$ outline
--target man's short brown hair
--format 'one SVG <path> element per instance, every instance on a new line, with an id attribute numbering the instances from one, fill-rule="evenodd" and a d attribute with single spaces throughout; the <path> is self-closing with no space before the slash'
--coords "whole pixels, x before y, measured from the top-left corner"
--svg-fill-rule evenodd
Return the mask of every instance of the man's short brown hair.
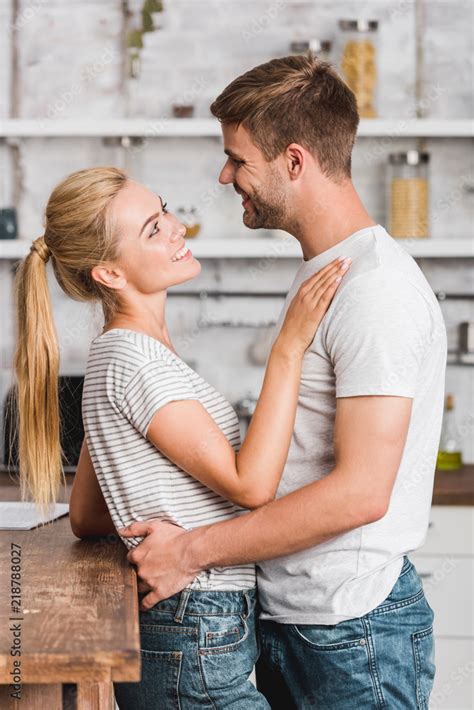
<path id="1" fill-rule="evenodd" d="M 303 56 L 291 56 L 275 59 L 254 68 L 232 81 L 210 106 L 212 114 L 224 123 L 243 125 L 249 132 L 254 142 L 262 151 L 267 161 L 273 160 L 284 151 L 289 144 L 294 142 L 300 144 L 315 155 L 323 172 L 330 177 L 351 176 L 351 155 L 359 121 L 355 96 L 329 63 L 323 62 L 313 55 Z"/>

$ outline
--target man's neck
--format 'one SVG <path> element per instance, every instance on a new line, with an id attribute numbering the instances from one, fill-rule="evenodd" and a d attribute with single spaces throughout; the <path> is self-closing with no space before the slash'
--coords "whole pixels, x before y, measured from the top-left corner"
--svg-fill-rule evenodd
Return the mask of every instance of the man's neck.
<path id="1" fill-rule="evenodd" d="M 303 255 L 306 261 L 322 253 L 347 238 L 352 234 L 360 230 L 377 224 L 372 218 L 362 203 L 350 180 L 342 185 L 335 184 L 325 185 L 324 192 L 319 188 L 314 191 L 309 191 L 304 200 L 305 207 L 299 211 L 299 215 L 293 229 L 288 230 L 301 244 Z"/>

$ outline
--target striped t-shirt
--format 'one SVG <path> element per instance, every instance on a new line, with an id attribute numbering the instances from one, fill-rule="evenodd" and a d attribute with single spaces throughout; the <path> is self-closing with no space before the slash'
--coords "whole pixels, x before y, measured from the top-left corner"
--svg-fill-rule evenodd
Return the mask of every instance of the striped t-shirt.
<path id="1" fill-rule="evenodd" d="M 174 464 L 146 438 L 148 427 L 156 411 L 171 401 L 199 400 L 237 452 L 240 445 L 239 421 L 230 403 L 174 353 L 155 338 L 127 329 L 113 328 L 92 341 L 85 377 L 82 408 L 86 438 L 94 468 L 114 525 L 118 528 L 133 522 L 159 518 L 168 520 L 188 529 L 229 519 L 241 513 L 242 509 L 212 491 Z M 253 565 L 240 565 L 233 567 L 217 567 L 200 573 L 188 587 L 195 589 L 237 590 L 255 586 L 255 570 Z M 139 544 L 143 537 L 122 538 L 129 549 Z"/>

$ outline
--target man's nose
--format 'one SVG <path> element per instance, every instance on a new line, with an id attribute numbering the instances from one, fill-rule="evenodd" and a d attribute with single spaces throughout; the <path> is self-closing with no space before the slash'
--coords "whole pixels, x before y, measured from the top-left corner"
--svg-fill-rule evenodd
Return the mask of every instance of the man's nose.
<path id="1" fill-rule="evenodd" d="M 224 185 L 229 184 L 234 182 L 233 170 L 232 170 L 227 161 L 221 171 L 219 177 L 219 183 Z"/>

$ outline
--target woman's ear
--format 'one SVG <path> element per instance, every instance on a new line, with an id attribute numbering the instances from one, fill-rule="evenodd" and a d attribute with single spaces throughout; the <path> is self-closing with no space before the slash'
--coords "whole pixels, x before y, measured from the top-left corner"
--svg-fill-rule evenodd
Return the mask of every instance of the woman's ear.
<path id="1" fill-rule="evenodd" d="M 288 145 L 285 152 L 286 165 L 290 179 L 295 180 L 302 176 L 304 172 L 306 164 L 305 150 L 299 144 L 293 143 Z"/>
<path id="2" fill-rule="evenodd" d="M 125 275 L 121 269 L 104 265 L 97 265 L 92 268 L 91 273 L 92 278 L 99 283 L 109 288 L 116 290 L 120 290 L 124 288 L 127 282 Z"/>

